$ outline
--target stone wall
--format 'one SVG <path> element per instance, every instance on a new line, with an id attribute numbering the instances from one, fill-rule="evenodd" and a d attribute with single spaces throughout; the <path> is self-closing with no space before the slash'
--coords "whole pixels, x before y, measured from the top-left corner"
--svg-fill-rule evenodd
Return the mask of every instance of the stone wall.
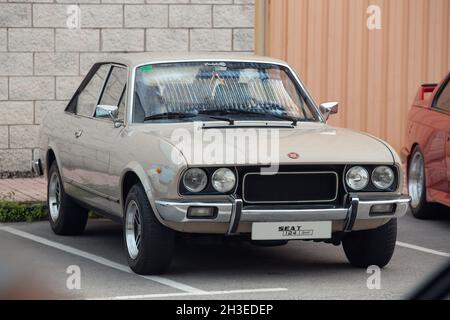
<path id="1" fill-rule="evenodd" d="M 254 45 L 254 0 L 32 0 L 0 0 L 0 172 L 29 171 L 33 152 L 37 145 L 39 125 L 44 114 L 50 110 L 64 108 L 76 88 L 93 63 L 100 57 L 113 53 L 124 52 L 189 51 L 252 52 Z M 79 22 L 80 28 L 73 28 L 73 21 Z"/>

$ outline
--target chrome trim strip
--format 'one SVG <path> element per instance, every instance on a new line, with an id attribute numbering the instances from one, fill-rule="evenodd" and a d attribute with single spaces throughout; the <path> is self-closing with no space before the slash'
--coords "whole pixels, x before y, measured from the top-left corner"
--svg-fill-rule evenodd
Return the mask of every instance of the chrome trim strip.
<path id="1" fill-rule="evenodd" d="M 278 172 L 277 175 L 299 175 L 322 174 L 331 174 L 335 175 L 336 179 L 336 190 L 334 198 L 329 200 L 313 200 L 291 201 L 260 201 L 256 202 L 248 201 L 245 197 L 245 181 L 248 175 L 262 175 L 259 173 L 248 173 L 244 175 L 242 182 L 242 194 L 243 200 L 247 203 L 252 204 L 285 203 L 323 203 L 332 202 L 336 200 L 338 196 L 339 181 L 339 177 L 337 173 L 333 171 L 313 171 L 309 172 Z"/>
<path id="2" fill-rule="evenodd" d="M 243 210 L 241 222 L 272 222 L 295 221 L 320 221 L 339 220 L 337 221 L 345 220 L 349 209 L 345 208 L 332 208 L 328 209 L 295 209 L 271 210 L 257 209 Z"/>
<path id="3" fill-rule="evenodd" d="M 112 201 L 116 203 L 120 203 L 120 199 L 116 198 L 110 196 L 97 191 L 85 186 L 78 183 L 72 180 L 68 179 L 64 179 L 64 183 L 65 182 L 72 185 L 84 191 L 92 194 L 99 197 Z"/>
<path id="4" fill-rule="evenodd" d="M 210 222 L 229 223 L 232 214 L 233 206 L 232 202 L 181 202 L 165 200 L 159 200 L 155 202 L 155 206 L 163 221 L 176 222 L 196 222 L 194 223 Z M 191 219 L 187 218 L 187 214 L 189 207 L 217 207 L 218 211 L 216 219 Z"/>
<path id="5" fill-rule="evenodd" d="M 403 195 L 396 198 L 386 199 L 385 200 L 381 199 L 375 199 L 371 200 L 371 199 L 364 200 L 360 199 L 358 206 L 358 214 L 357 219 L 369 219 L 382 218 L 384 217 L 389 218 L 393 217 L 397 218 L 406 215 L 410 205 L 411 199 L 410 195 Z M 370 213 L 372 206 L 379 204 L 395 204 L 396 206 L 394 214 L 372 214 Z"/>
<path id="6" fill-rule="evenodd" d="M 350 231 L 352 216 L 355 222 L 362 220 L 387 219 L 398 218 L 405 215 L 409 207 L 410 197 L 406 195 L 402 195 L 395 198 L 387 199 L 362 200 L 354 196 L 351 208 L 330 208 L 320 209 L 314 208 L 308 209 L 282 208 L 277 209 L 263 208 L 265 207 L 247 209 L 243 208 L 239 222 L 241 223 L 264 222 L 302 221 L 343 221 L 349 226 L 345 229 Z M 221 223 L 228 224 L 229 227 L 227 235 L 231 229 L 236 223 L 237 216 L 233 217 L 236 201 L 231 198 L 226 202 L 215 201 L 207 202 L 184 202 L 165 200 L 156 201 L 156 209 L 163 221 L 175 223 L 208 223 L 212 224 Z M 214 219 L 191 219 L 187 218 L 187 214 L 189 207 L 197 207 L 195 206 L 218 207 L 218 216 Z M 371 215 L 370 212 L 372 205 L 379 204 L 388 204 L 391 203 L 396 204 L 395 212 L 390 214 Z"/>
<path id="7" fill-rule="evenodd" d="M 296 128 L 292 124 L 292 122 L 287 122 L 284 124 L 283 120 L 279 121 L 263 121 L 265 120 L 257 121 L 240 121 L 238 120 L 234 122 L 234 125 L 227 124 L 218 124 L 215 122 L 205 122 L 202 127 L 202 129 L 225 129 L 229 128 L 229 129 L 252 128 L 274 128 L 287 129 L 291 129 Z"/>

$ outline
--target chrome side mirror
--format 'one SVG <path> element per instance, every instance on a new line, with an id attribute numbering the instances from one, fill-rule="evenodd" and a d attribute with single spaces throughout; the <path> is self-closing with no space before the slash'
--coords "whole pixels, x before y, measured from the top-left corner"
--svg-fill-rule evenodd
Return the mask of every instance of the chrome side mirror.
<path id="1" fill-rule="evenodd" d="M 320 106 L 320 110 L 326 120 L 328 120 L 330 116 L 330 115 L 339 113 L 338 112 L 339 107 L 339 103 L 337 102 L 325 102 L 327 103 L 322 103 Z"/>
<path id="2" fill-rule="evenodd" d="M 96 108 L 96 117 L 99 118 L 103 118 L 110 117 L 114 124 L 115 129 L 116 128 L 120 128 L 123 124 L 123 120 L 119 120 L 118 117 L 119 113 L 119 109 L 117 106 L 109 105 L 98 105 Z"/>
<path id="3" fill-rule="evenodd" d="M 109 117 L 113 118 L 113 120 L 117 117 L 118 113 L 118 108 L 117 106 L 109 105 L 97 105 L 96 110 L 96 114 L 94 115 L 98 118 L 102 118 Z"/>

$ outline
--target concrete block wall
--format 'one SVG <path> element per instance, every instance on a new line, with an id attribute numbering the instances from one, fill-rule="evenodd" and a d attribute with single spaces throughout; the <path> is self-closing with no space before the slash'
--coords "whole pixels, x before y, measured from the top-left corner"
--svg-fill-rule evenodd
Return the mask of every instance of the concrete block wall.
<path id="1" fill-rule="evenodd" d="M 234 51 L 251 53 L 254 49 L 254 0 L 0 0 L 0 172 L 30 172 L 30 162 L 36 147 L 39 125 L 46 112 L 65 107 L 72 94 L 92 65 L 98 58 L 111 53 L 129 52 L 186 51 L 230 52 Z M 78 5 L 80 16 L 80 28 L 68 29 L 67 22 L 73 12 L 73 5 Z"/>

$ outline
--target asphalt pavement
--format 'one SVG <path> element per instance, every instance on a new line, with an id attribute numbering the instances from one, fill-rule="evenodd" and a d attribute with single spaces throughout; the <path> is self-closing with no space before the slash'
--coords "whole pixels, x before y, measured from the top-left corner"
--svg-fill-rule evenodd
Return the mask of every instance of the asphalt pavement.
<path id="1" fill-rule="evenodd" d="M 191 299 L 223 300 L 232 299 L 402 299 L 450 258 L 450 214 L 442 219 L 430 221 L 419 221 L 409 215 L 399 220 L 398 244 L 392 262 L 380 272 L 379 285 L 374 285 L 372 274 L 365 270 L 353 268 L 347 261 L 341 247 L 321 243 L 303 242 L 293 242 L 281 247 L 259 247 L 246 243 L 199 237 L 179 239 L 172 266 L 167 274 L 160 276 L 142 277 L 131 272 L 126 262 L 120 225 L 106 220 L 90 220 L 84 234 L 76 237 L 63 237 L 54 235 L 47 222 L 7 224 L 0 225 L 0 297 L 75 299 Z"/>

